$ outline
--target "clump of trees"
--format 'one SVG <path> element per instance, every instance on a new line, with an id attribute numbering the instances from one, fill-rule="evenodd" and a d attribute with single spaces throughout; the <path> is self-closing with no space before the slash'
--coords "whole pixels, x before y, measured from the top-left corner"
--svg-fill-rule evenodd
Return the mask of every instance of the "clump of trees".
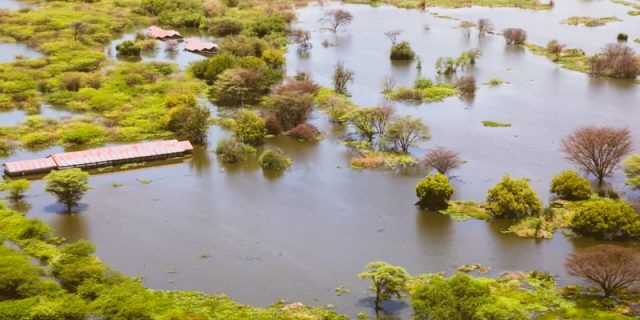
<path id="1" fill-rule="evenodd" d="M 612 173 L 626 155 L 630 154 L 632 147 L 630 131 L 626 128 L 598 127 L 590 126 L 578 129 L 568 136 L 562 143 L 562 149 L 568 160 L 578 165 L 584 170 L 597 178 L 599 183 L 602 183 L 604 179 Z"/>
<path id="2" fill-rule="evenodd" d="M 590 248 L 581 250 L 571 254 L 568 258 L 565 265 L 569 274 L 599 286 L 607 298 L 617 294 L 624 290 L 640 283 L 640 253 L 634 249 L 611 245 L 598 245 Z"/>
<path id="3" fill-rule="evenodd" d="M 520 218 L 530 216 L 534 216 L 538 214 L 542 208 L 542 204 L 534 190 L 529 185 L 528 180 L 523 178 L 516 179 L 506 174 L 499 183 L 489 190 L 486 201 L 488 211 L 493 217 L 500 218 Z"/>
<path id="4" fill-rule="evenodd" d="M 343 63 L 337 63 L 334 68 L 333 81 L 334 89 L 338 94 L 349 95 L 347 87 L 348 84 L 354 82 L 354 72 L 346 68 Z"/>
<path id="5" fill-rule="evenodd" d="M 415 53 L 408 42 L 404 41 L 397 44 L 394 44 L 391 48 L 390 55 L 390 59 L 393 60 L 413 60 L 415 57 Z"/>
<path id="6" fill-rule="evenodd" d="M 67 213 L 71 213 L 72 208 L 76 206 L 90 187 L 88 183 L 89 174 L 80 169 L 74 168 L 75 169 L 55 170 L 48 174 L 44 179 L 46 183 L 45 187 L 45 191 L 50 193 L 56 196 L 59 202 L 65 205 Z"/>
<path id="7" fill-rule="evenodd" d="M 547 45 L 547 51 L 550 53 L 555 55 L 555 57 L 554 61 L 558 61 L 566 45 L 560 43 L 559 41 L 555 40 L 551 40 Z"/>
<path id="8" fill-rule="evenodd" d="M 609 240 L 616 239 L 631 239 L 640 237 L 640 217 L 629 204 L 620 200 L 602 199 L 582 203 L 576 210 L 571 221 L 571 229 L 578 234 L 586 236 L 592 236 L 596 238 Z"/>
<path id="9" fill-rule="evenodd" d="M 457 72 L 459 70 L 463 70 L 469 65 L 475 64 L 477 58 L 479 58 L 481 54 L 480 50 L 476 49 L 472 49 L 462 53 L 457 57 L 439 57 L 436 61 L 436 71 L 440 74 L 450 75 Z"/>
<path id="10" fill-rule="evenodd" d="M 640 189 L 640 154 L 635 154 L 625 159 L 624 163 L 624 172 L 627 177 L 627 184 L 636 189 Z"/>
<path id="11" fill-rule="evenodd" d="M 323 24 L 327 25 L 329 29 L 332 33 L 336 34 L 339 28 L 344 27 L 352 23 L 353 19 L 353 15 L 348 11 L 341 9 L 337 9 L 331 10 L 326 11 L 321 21 Z"/>
<path id="12" fill-rule="evenodd" d="M 259 158 L 259 163 L 263 170 L 270 171 L 283 171 L 287 169 L 291 166 L 292 162 L 289 158 L 287 158 L 283 151 L 279 149 L 270 149 L 264 151 Z"/>
<path id="13" fill-rule="evenodd" d="M 367 264 L 364 271 L 358 275 L 358 279 L 363 280 L 371 280 L 371 285 L 368 289 L 375 293 L 375 300 L 374 300 L 376 312 L 383 309 L 381 305 L 384 301 L 392 300 L 395 297 L 401 299 L 407 283 L 411 278 L 409 273 L 404 268 L 397 266 L 395 266 L 383 261 L 376 261 Z"/>
<path id="14" fill-rule="evenodd" d="M 404 152 L 408 152 L 410 147 L 419 142 L 428 140 L 430 137 L 430 129 L 419 119 L 414 118 L 410 116 L 403 116 L 396 119 L 388 125 L 382 136 L 382 141 L 393 144 L 394 148 L 402 150 Z"/>
<path id="15" fill-rule="evenodd" d="M 453 187 L 446 176 L 440 173 L 437 173 L 426 177 L 417 183 L 416 188 L 416 194 L 419 199 L 417 203 L 420 208 L 432 210 L 442 210 L 448 208 L 448 202 L 454 191 Z"/>
<path id="16" fill-rule="evenodd" d="M 633 49 L 624 44 L 615 43 L 617 44 L 608 44 L 600 53 L 595 55 L 590 58 L 591 74 L 595 76 L 601 76 L 605 75 L 618 78 L 629 79 L 635 79 L 640 73 L 640 58 Z"/>
<path id="17" fill-rule="evenodd" d="M 527 34 L 525 30 L 518 28 L 509 28 L 504 30 L 503 31 L 503 35 L 507 44 L 514 45 L 521 45 L 525 43 L 527 38 Z"/>
<path id="18" fill-rule="evenodd" d="M 586 200 L 590 198 L 592 193 L 591 187 L 589 182 L 586 178 L 582 177 L 575 171 L 568 170 L 562 172 L 554 177 L 552 180 L 550 188 L 550 192 L 564 199 L 573 201 L 582 200 Z"/>
<path id="19" fill-rule="evenodd" d="M 259 145 L 263 143 L 266 132 L 265 121 L 256 112 L 244 109 L 239 111 L 234 115 L 235 125 L 233 129 L 233 137 L 240 142 L 251 145 Z"/>
<path id="20" fill-rule="evenodd" d="M 176 138 L 180 140 L 188 140 L 197 144 L 201 144 L 206 143 L 207 133 L 209 126 L 208 120 L 210 115 L 209 109 L 198 105 L 195 97 L 190 94 L 177 93 L 168 95 L 165 97 L 165 106 L 167 110 L 164 120 L 166 127 L 175 134 Z"/>
<path id="21" fill-rule="evenodd" d="M 431 168 L 435 169 L 439 174 L 446 175 L 450 171 L 459 168 L 464 162 L 460 159 L 459 152 L 442 147 L 437 147 L 430 150 L 426 155 L 424 159 L 424 163 Z"/>

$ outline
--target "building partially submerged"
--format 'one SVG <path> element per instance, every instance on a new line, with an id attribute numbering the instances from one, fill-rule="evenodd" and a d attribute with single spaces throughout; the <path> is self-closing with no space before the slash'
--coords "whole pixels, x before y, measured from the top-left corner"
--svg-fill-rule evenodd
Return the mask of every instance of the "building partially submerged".
<path id="1" fill-rule="evenodd" d="M 183 157 L 191 153 L 193 147 L 189 141 L 167 140 L 128 145 L 100 148 L 74 152 L 56 153 L 45 158 L 19 161 L 7 162 L 4 165 L 5 174 L 9 176 L 17 176 L 46 173 L 56 169 L 79 168 L 94 168 L 132 163 Z"/>
<path id="2" fill-rule="evenodd" d="M 185 40 L 185 50 L 196 53 L 206 54 L 210 54 L 214 53 L 218 51 L 218 45 L 214 43 L 210 42 L 203 41 L 191 38 Z"/>
<path id="3" fill-rule="evenodd" d="M 166 30 L 156 26 L 152 26 L 148 28 L 147 32 L 147 36 L 153 38 L 161 40 L 166 39 L 171 39 L 182 38 L 182 36 L 179 31 L 173 30 Z"/>

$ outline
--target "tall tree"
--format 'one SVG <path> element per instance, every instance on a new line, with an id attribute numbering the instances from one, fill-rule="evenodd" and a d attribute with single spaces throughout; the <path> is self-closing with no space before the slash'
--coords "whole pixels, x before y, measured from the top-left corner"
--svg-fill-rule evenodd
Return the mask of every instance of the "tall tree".
<path id="1" fill-rule="evenodd" d="M 412 118 L 411 116 L 404 116 L 396 119 L 396 120 L 389 124 L 383 136 L 383 140 L 388 143 L 393 143 L 395 147 L 399 147 L 404 152 L 408 152 L 409 148 L 413 146 L 418 142 L 428 140 L 430 137 L 429 128 L 419 119 Z"/>
<path id="2" fill-rule="evenodd" d="M 84 195 L 86 191 L 90 189 L 90 185 L 88 183 L 89 174 L 79 169 L 75 168 L 73 169 L 59 170 L 53 171 L 44 178 L 46 182 L 45 191 L 54 194 L 58 199 L 58 201 L 66 206 L 67 213 L 71 213 L 72 208 L 77 205 Z"/>
<path id="3" fill-rule="evenodd" d="M 347 87 L 347 83 L 352 83 L 354 80 L 354 72 L 346 68 L 343 63 L 337 63 L 334 69 L 333 82 L 335 91 L 340 94 L 349 95 Z"/>
<path id="4" fill-rule="evenodd" d="M 578 129 L 568 136 L 562 143 L 562 148 L 568 160 L 575 163 L 587 172 L 592 174 L 597 178 L 600 184 L 615 169 L 623 158 L 631 152 L 632 148 L 631 135 L 629 130 L 625 128 L 601 127 L 596 127 L 590 126 Z"/>
<path id="5" fill-rule="evenodd" d="M 445 175 L 451 170 L 458 168 L 462 165 L 462 162 L 457 151 L 451 150 L 444 147 L 438 147 L 430 150 L 427 154 L 424 160 L 425 164 L 434 169 L 443 175 Z"/>
<path id="6" fill-rule="evenodd" d="M 339 28 L 345 26 L 349 24 L 353 21 L 353 15 L 348 11 L 341 9 L 337 9 L 335 10 L 330 10 L 326 12 L 321 20 L 322 23 L 329 25 L 329 30 L 335 34 Z"/>
<path id="7" fill-rule="evenodd" d="M 391 300 L 394 296 L 400 299 L 405 289 L 406 284 L 410 277 L 410 276 L 403 267 L 395 266 L 383 261 L 378 261 L 367 264 L 364 271 L 358 275 L 358 279 L 363 280 L 370 279 L 372 284 L 368 289 L 376 293 L 375 302 L 375 306 L 376 312 L 382 309 L 381 303 L 385 301 Z"/>

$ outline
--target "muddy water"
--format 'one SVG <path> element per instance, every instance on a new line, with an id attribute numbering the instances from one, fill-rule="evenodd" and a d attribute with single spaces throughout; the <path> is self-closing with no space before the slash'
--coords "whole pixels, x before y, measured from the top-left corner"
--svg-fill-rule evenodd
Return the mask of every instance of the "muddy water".
<path id="1" fill-rule="evenodd" d="M 28 115 L 25 111 L 17 109 L 6 111 L 0 111 L 0 126 L 13 126 L 18 124 L 26 119 Z M 40 112 L 35 115 L 40 115 L 47 118 L 57 119 L 57 120 L 70 118 L 74 116 L 74 113 L 69 111 L 59 109 L 46 104 L 42 104 L 40 108 Z"/>
<path id="2" fill-rule="evenodd" d="M 596 244 L 588 239 L 572 240 L 559 234 L 552 240 L 537 242 L 502 233 L 505 222 L 489 223 L 478 221 L 455 222 L 438 214 L 418 211 L 414 206 L 414 184 L 427 173 L 417 170 L 405 172 L 359 171 L 346 168 L 351 152 L 339 143 L 340 130 L 333 130 L 321 113 L 314 113 L 312 121 L 328 136 L 319 143 L 303 143 L 282 137 L 269 141 L 266 147 L 280 147 L 294 160 L 294 166 L 280 177 L 265 176 L 253 161 L 240 166 L 223 166 L 210 151 L 199 149 L 185 163 L 91 176 L 91 188 L 77 214 L 64 216 L 52 197 L 43 192 L 43 181 L 35 181 L 26 201 L 32 205 L 29 215 L 44 218 L 61 235 L 71 240 L 87 239 L 96 243 L 101 259 L 129 275 L 145 277 L 145 283 L 153 288 L 223 292 L 244 303 L 267 305 L 280 298 L 318 305 L 332 303 L 342 312 L 373 311 L 364 283 L 356 280 L 356 274 L 370 261 L 383 260 L 406 267 L 410 273 L 452 271 L 461 263 L 481 263 L 491 266 L 493 276 L 505 270 L 545 270 L 568 280 L 562 267 L 565 256 L 577 248 Z M 389 43 L 381 32 L 391 28 L 404 28 L 402 40 L 409 40 L 423 60 L 423 75 L 434 76 L 433 65 L 437 56 L 456 55 L 467 49 L 481 47 L 483 56 L 471 72 L 482 83 L 496 76 L 510 82 L 494 89 L 482 85 L 473 102 L 451 98 L 441 103 L 417 106 L 397 104 L 398 113 L 418 116 L 431 127 L 433 139 L 411 151 L 418 156 L 437 144 L 460 150 L 467 163 L 455 175 L 456 199 L 483 199 L 485 192 L 505 171 L 519 177 L 528 177 L 544 199 L 548 199 L 547 184 L 554 173 L 571 167 L 557 149 L 562 138 L 577 127 L 591 124 L 628 126 L 639 142 L 640 87 L 609 81 L 596 81 L 578 73 L 563 70 L 544 58 L 531 55 L 527 51 L 505 47 L 501 38 L 465 39 L 454 27 L 457 22 L 435 18 L 429 14 L 386 7 L 344 6 L 356 16 L 353 25 L 337 36 L 338 47 L 322 48 L 321 41 L 335 37 L 318 31 L 322 8 L 313 6 L 299 10 L 302 25 L 313 31 L 314 46 L 308 58 L 298 58 L 293 47 L 288 56 L 288 73 L 309 69 L 320 84 L 330 85 L 331 70 L 338 59 L 355 72 L 356 82 L 350 87 L 354 101 L 365 106 L 382 102 L 377 79 L 392 72 L 402 84 L 410 84 L 418 73 L 413 65 L 392 65 L 387 58 Z M 623 188 L 623 178 L 617 174 L 611 181 L 630 200 L 637 200 L 639 195 Z M 485 128 L 480 124 L 483 119 L 511 123 L 512 128 Z M 396 303 L 387 307 L 403 318 L 409 317 L 411 308 Z M 209 134 L 212 144 L 229 133 L 213 126 Z M 338 297 L 333 290 L 342 284 L 352 290 L 351 294 Z M 15 159 L 37 155 L 20 152 Z M 429 32 L 422 29 L 425 21 L 431 25 Z M 152 180 L 148 185 L 139 182 L 144 179 Z"/>

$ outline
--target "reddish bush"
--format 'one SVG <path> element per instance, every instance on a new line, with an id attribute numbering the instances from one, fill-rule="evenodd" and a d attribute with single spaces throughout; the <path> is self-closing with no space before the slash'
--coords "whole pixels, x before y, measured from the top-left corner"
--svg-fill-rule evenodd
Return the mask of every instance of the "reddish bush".
<path id="1" fill-rule="evenodd" d="M 307 141 L 311 141 L 316 139 L 320 134 L 320 132 L 313 124 L 304 123 L 299 125 L 288 131 L 288 135 L 294 138 Z"/>
<path id="2" fill-rule="evenodd" d="M 264 117 L 265 123 L 265 127 L 267 131 L 268 134 L 273 135 L 278 135 L 284 131 L 280 120 L 277 115 L 273 113 L 269 113 Z"/>
<path id="3" fill-rule="evenodd" d="M 527 38 L 527 34 L 525 30 L 517 28 L 508 28 L 503 31 L 503 35 L 508 45 L 509 44 L 513 44 L 517 45 L 524 44 Z"/>

